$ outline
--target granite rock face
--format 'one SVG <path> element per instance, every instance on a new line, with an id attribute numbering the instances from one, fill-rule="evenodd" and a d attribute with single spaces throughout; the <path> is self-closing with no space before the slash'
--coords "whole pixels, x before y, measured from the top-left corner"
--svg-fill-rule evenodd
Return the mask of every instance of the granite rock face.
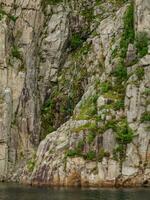
<path id="1" fill-rule="evenodd" d="M 150 42 L 150 6 L 148 0 L 137 0 L 124 3 L 120 3 L 109 1 L 84 0 L 74 1 L 61 1 L 57 3 L 44 0 L 29 0 L 21 1 L 0 0 L 0 179 L 15 181 L 37 185 L 95 186 L 128 186 L 149 185 L 150 181 L 150 55 L 149 46 Z"/>

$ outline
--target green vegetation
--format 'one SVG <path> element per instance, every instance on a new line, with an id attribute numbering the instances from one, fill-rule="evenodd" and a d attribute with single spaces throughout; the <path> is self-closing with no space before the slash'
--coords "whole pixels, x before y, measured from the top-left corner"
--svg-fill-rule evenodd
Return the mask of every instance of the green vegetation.
<path id="1" fill-rule="evenodd" d="M 135 72 L 135 73 L 137 76 L 140 81 L 143 77 L 144 75 L 144 68 L 142 67 L 138 67 Z"/>
<path id="2" fill-rule="evenodd" d="M 46 6 L 47 5 L 53 5 L 63 2 L 63 0 L 42 0 L 42 5 Z"/>
<path id="3" fill-rule="evenodd" d="M 120 144 L 127 144 L 131 142 L 133 138 L 133 132 L 131 128 L 130 129 L 126 121 L 127 120 L 123 120 L 119 122 L 117 126 L 116 132 L 117 136 L 116 134 L 117 139 Z"/>
<path id="4" fill-rule="evenodd" d="M 95 119 L 97 115 L 97 110 L 96 103 L 98 96 L 96 95 L 91 97 L 90 97 L 81 105 L 80 109 L 80 113 L 75 116 L 75 119 L 80 120 L 80 119 L 84 120 L 82 119 L 86 120 L 91 119 Z"/>
<path id="5" fill-rule="evenodd" d="M 143 94 L 148 96 L 149 94 L 150 96 L 150 88 L 145 88 L 145 92 L 144 90 Z"/>
<path id="6" fill-rule="evenodd" d="M 73 149 L 68 150 L 66 154 L 67 157 L 71 157 L 84 156 L 82 154 L 84 146 L 84 141 L 82 140 L 80 140 L 75 148 Z"/>
<path id="7" fill-rule="evenodd" d="M 55 130 L 55 129 L 52 125 L 53 114 L 52 110 L 53 112 L 54 102 L 52 100 L 48 99 L 43 106 L 41 113 L 42 115 L 42 129 L 40 137 L 40 140 L 43 140 L 47 135 Z"/>
<path id="8" fill-rule="evenodd" d="M 97 127 L 95 122 L 90 122 L 92 123 L 87 123 L 78 127 L 72 129 L 73 132 L 78 132 L 87 130 L 92 131 L 96 130 Z"/>
<path id="9" fill-rule="evenodd" d="M 129 43 L 134 43 L 135 36 L 134 27 L 134 7 L 132 2 L 128 7 L 128 8 L 123 18 L 124 26 L 124 30 L 121 37 L 120 43 L 120 47 L 115 48 L 112 53 L 112 56 L 115 57 L 120 57 L 123 62 L 126 57 L 126 55 Z"/>
<path id="10" fill-rule="evenodd" d="M 0 8 L 0 20 L 2 20 L 5 14 L 5 11 Z"/>
<path id="11" fill-rule="evenodd" d="M 11 20 L 14 22 L 16 22 L 17 18 L 17 17 L 8 13 L 0 7 L 0 20 L 2 20 L 4 16 L 6 16 Z"/>
<path id="12" fill-rule="evenodd" d="M 80 154 L 78 154 L 78 152 L 74 149 L 70 149 L 72 150 L 68 150 L 68 152 L 66 154 L 67 157 L 73 157 L 80 156 Z"/>
<path id="13" fill-rule="evenodd" d="M 124 109 L 124 100 L 121 99 L 117 101 L 114 103 L 114 110 L 117 110 Z"/>
<path id="14" fill-rule="evenodd" d="M 141 58 L 147 54 L 148 52 L 148 48 L 149 40 L 148 36 L 146 32 L 141 32 L 137 33 L 135 40 L 135 45 L 137 49 L 138 55 L 140 58 Z"/>
<path id="15" fill-rule="evenodd" d="M 66 122 L 73 113 L 73 110 L 75 106 L 79 101 L 84 92 L 84 89 L 87 82 L 87 78 L 88 76 L 86 67 L 83 67 L 83 63 L 86 57 L 89 50 L 90 46 L 86 41 L 82 47 L 75 50 L 75 51 L 71 52 L 71 56 L 72 62 L 70 66 L 62 68 L 59 72 L 58 77 L 58 82 L 55 84 L 51 84 L 52 90 L 50 96 L 46 99 L 43 105 L 43 107 L 41 111 L 42 117 L 42 128 L 41 139 L 42 139 L 48 134 L 59 127 L 62 123 Z"/>
<path id="16" fill-rule="evenodd" d="M 125 58 L 129 43 L 134 43 L 135 36 L 134 27 L 134 6 L 132 2 L 128 7 L 128 8 L 125 14 L 123 19 L 124 23 L 124 30 L 121 38 L 120 45 L 120 56 L 121 58 Z"/>
<path id="17" fill-rule="evenodd" d="M 80 33 L 74 33 L 71 38 L 70 41 L 70 46 L 72 50 L 74 50 L 81 47 L 84 41 L 83 38 L 82 38 Z"/>
<path id="18" fill-rule="evenodd" d="M 96 130 L 93 131 L 91 130 L 88 132 L 87 139 L 88 144 L 91 144 L 94 140 L 96 136 L 96 131 L 95 133 Z"/>
<path id="19" fill-rule="evenodd" d="M 141 116 L 141 122 L 150 122 L 150 112 L 146 112 L 142 114 L 144 115 Z"/>
<path id="20" fill-rule="evenodd" d="M 28 160 L 27 164 L 27 168 L 29 172 L 32 172 L 34 169 L 35 165 L 35 161 L 36 155 L 34 154 L 31 160 Z"/>
<path id="21" fill-rule="evenodd" d="M 101 148 L 98 155 L 98 161 L 102 162 L 100 161 L 102 161 L 104 157 L 109 157 L 110 155 L 110 153 L 106 151 L 102 148 Z"/>
<path id="22" fill-rule="evenodd" d="M 123 63 L 119 63 L 118 65 L 113 72 L 113 74 L 116 78 L 118 80 L 116 80 L 118 84 L 122 82 L 123 81 L 127 80 L 127 76 L 128 78 L 127 73 L 127 69 L 124 65 Z"/>
<path id="23" fill-rule="evenodd" d="M 84 154 L 84 158 L 87 160 L 96 160 L 96 152 L 94 151 L 89 151 L 85 156 Z"/>
<path id="24" fill-rule="evenodd" d="M 126 148 L 127 144 L 132 142 L 134 135 L 132 130 L 128 125 L 126 120 L 123 120 L 119 122 L 116 127 L 116 137 L 118 142 L 118 146 L 114 149 L 113 154 L 115 160 L 120 161 L 120 165 L 122 165 L 123 160 L 124 161 L 126 154 Z"/>
<path id="25" fill-rule="evenodd" d="M 106 83 L 102 83 L 100 86 L 102 95 L 104 93 L 106 93 L 113 88 L 112 87 L 112 86 L 110 82 L 104 82 Z"/>
<path id="26" fill-rule="evenodd" d="M 94 12 L 93 8 L 84 8 L 86 9 L 82 10 L 81 14 L 86 20 L 86 21 L 90 23 L 90 21 L 91 23 L 94 18 Z"/>
<path id="27" fill-rule="evenodd" d="M 22 60 L 21 52 L 20 52 L 18 47 L 14 45 L 12 48 L 11 52 L 12 56 L 18 59 Z"/>

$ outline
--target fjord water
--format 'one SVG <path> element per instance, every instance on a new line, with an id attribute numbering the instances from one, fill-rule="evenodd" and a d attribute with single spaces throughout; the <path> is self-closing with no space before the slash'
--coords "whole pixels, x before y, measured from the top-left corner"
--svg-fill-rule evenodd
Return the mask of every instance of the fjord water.
<path id="1" fill-rule="evenodd" d="M 24 186 L 13 184 L 6 184 L 0 183 L 0 200 L 150 200 L 150 189 L 146 188 L 126 189 L 103 189 L 75 188 L 42 188 L 34 187 Z"/>

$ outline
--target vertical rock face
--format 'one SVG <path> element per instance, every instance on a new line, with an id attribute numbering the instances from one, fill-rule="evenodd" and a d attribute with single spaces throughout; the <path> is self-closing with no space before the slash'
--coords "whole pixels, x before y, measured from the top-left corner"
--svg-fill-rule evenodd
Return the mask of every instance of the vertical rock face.
<path id="1" fill-rule="evenodd" d="M 34 184 L 53 185 L 78 185 L 95 186 L 134 185 L 149 184 L 150 178 L 150 132 L 149 128 L 150 112 L 150 57 L 149 52 L 150 30 L 150 6 L 148 0 L 120 3 L 110 1 L 82 0 L 61 1 L 57 2 L 44 0 L 27 0 L 23 1 L 15 0 L 0 0 L 0 179 L 7 179 Z"/>
<path id="2" fill-rule="evenodd" d="M 135 3 L 135 7 L 136 11 L 135 16 L 136 23 L 135 26 L 137 30 L 137 31 L 142 32 L 144 31 L 148 33 L 149 35 L 150 33 L 150 26 L 149 28 L 150 20 L 150 5 L 149 0 L 143 0 L 145 1 L 140 0 L 136 0 Z"/>

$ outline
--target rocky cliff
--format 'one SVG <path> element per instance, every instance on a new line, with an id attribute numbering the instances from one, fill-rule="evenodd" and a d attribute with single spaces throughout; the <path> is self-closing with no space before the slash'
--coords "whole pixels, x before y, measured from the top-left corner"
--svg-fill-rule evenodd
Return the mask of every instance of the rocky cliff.
<path id="1" fill-rule="evenodd" d="M 136 0 L 132 1 L 122 0 L 30 0 L 0 0 L 0 179 L 15 181 L 37 185 L 92 186 L 134 186 L 150 184 L 150 55 L 150 0 Z"/>

